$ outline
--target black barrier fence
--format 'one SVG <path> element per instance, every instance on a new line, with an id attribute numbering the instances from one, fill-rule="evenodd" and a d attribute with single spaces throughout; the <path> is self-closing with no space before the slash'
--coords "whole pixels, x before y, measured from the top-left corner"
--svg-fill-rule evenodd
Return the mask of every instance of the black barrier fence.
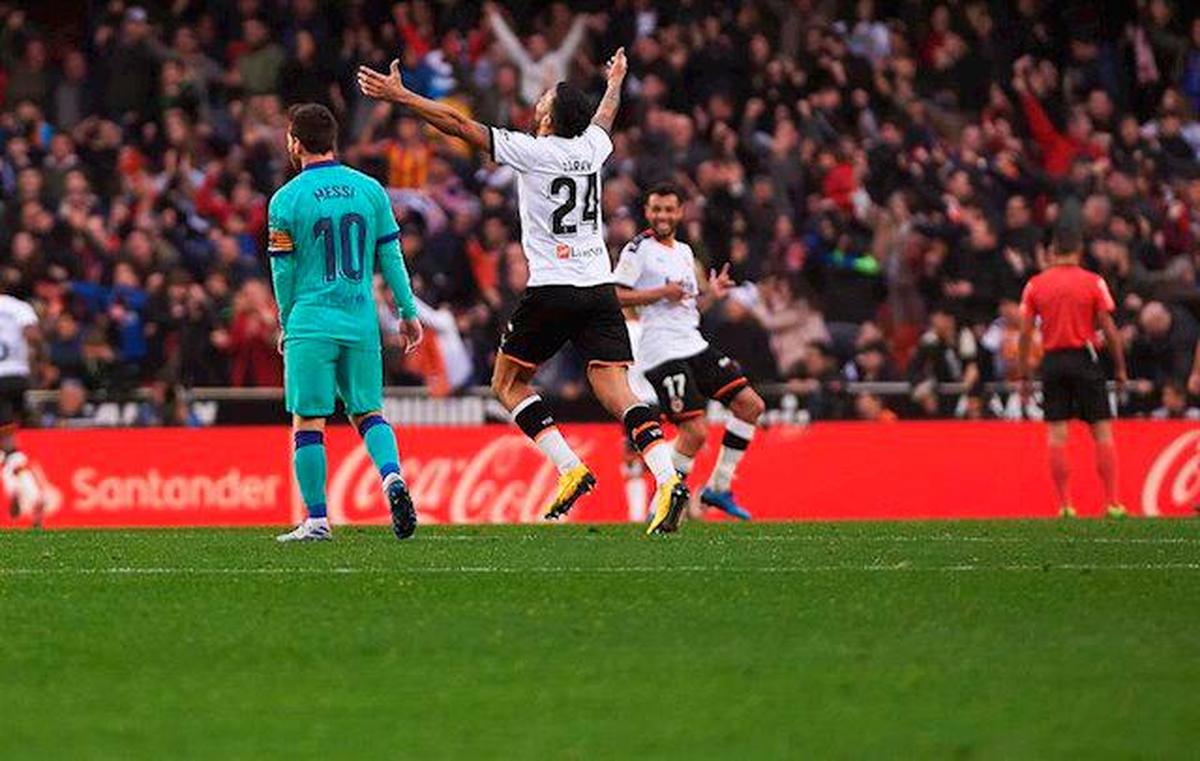
<path id="1" fill-rule="evenodd" d="M 780 384 L 757 387 L 767 406 L 764 424 L 804 424 L 817 420 L 936 419 L 1041 419 L 1040 398 L 1036 383 L 1031 401 L 1024 406 L 1014 388 L 1005 384 L 989 384 L 970 394 L 959 384 L 915 386 L 906 382 L 838 383 L 807 386 Z M 166 425 L 198 426 L 287 424 L 281 389 L 199 388 L 169 394 L 167 399 L 146 389 L 117 398 L 96 397 L 64 406 L 57 390 L 37 390 L 26 393 L 28 424 L 35 427 L 128 427 Z M 448 397 L 431 397 L 423 388 L 397 387 L 387 389 L 384 414 L 394 424 L 456 426 L 508 421 L 508 415 L 488 389 L 479 387 Z M 608 420 L 606 413 L 591 396 L 563 397 L 543 390 L 558 419 L 565 422 L 588 422 Z M 1120 394 L 1110 384 L 1110 401 L 1123 417 L 1147 416 L 1158 405 L 1155 395 L 1128 390 Z M 719 420 L 725 413 L 719 404 L 710 403 L 710 416 Z"/>

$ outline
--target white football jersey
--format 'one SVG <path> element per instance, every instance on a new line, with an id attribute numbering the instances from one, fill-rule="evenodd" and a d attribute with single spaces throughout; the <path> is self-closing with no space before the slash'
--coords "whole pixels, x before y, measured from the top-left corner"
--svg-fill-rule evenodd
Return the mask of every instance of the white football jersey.
<path id="1" fill-rule="evenodd" d="M 622 250 L 614 274 L 616 284 L 638 290 L 658 288 L 670 281 L 681 283 L 687 294 L 682 300 L 673 303 L 665 299 L 639 307 L 639 318 L 642 324 L 642 335 L 637 354 L 638 363 L 648 370 L 670 360 L 691 357 L 705 350 L 709 346 L 699 330 L 700 316 L 697 304 L 699 289 L 696 275 L 694 253 L 688 244 L 677 239 L 671 247 L 659 242 L 648 230 L 633 238 Z"/>
<path id="2" fill-rule="evenodd" d="M 26 328 L 37 324 L 38 320 L 36 313 L 28 303 L 8 295 L 0 295 L 0 377 L 25 377 L 30 374 L 29 355 L 29 347 L 25 332 Z"/>
<path id="3" fill-rule="evenodd" d="M 603 235 L 600 205 L 602 165 L 612 150 L 612 143 L 607 133 L 598 125 L 589 125 L 582 135 L 571 139 L 555 136 L 534 137 L 528 134 L 492 127 L 492 160 L 515 168 L 518 175 L 518 199 L 521 224 L 522 245 L 529 265 L 529 286 L 568 285 L 584 287 L 612 282 L 612 273 Z"/>

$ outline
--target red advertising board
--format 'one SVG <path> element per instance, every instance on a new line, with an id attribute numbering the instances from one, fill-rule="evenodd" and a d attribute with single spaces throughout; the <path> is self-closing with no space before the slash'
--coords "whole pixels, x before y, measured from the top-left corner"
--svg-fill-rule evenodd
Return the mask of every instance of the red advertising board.
<path id="1" fill-rule="evenodd" d="M 1045 460 L 1044 426 L 1031 423 L 900 423 L 887 424 L 831 423 L 800 427 L 782 426 L 760 432 L 743 463 L 735 486 L 740 498 L 759 520 L 1047 517 L 1055 512 Z M 23 432 L 20 438 L 46 488 L 46 527 L 104 527 L 286 524 L 302 515 L 290 469 L 290 434 L 284 428 L 150 429 Z M 466 428 L 413 428 L 399 431 L 405 471 L 424 523 L 507 523 L 536 521 L 555 484 L 555 471 L 514 427 L 491 425 Z M 1189 515 L 1200 501 L 1200 427 L 1184 423 L 1127 421 L 1117 424 L 1123 500 L 1135 515 Z M 328 431 L 330 511 L 336 523 L 385 523 L 387 517 L 373 466 L 354 431 L 341 424 Z M 621 473 L 622 433 L 616 425 L 563 426 L 568 438 L 597 474 L 600 485 L 569 517 L 574 521 L 624 521 L 629 515 Z M 1073 485 L 1081 514 L 1099 514 L 1100 497 L 1090 441 L 1082 428 L 1072 432 Z M 697 482 L 711 468 L 719 435 L 717 430 L 697 465 Z"/>

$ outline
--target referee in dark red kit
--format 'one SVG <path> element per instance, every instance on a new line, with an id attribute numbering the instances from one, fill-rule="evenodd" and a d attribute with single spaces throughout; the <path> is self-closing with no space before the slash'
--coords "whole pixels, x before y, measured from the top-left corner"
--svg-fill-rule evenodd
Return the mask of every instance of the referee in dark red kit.
<path id="1" fill-rule="evenodd" d="M 1032 334 L 1039 319 L 1045 353 L 1041 368 L 1045 418 L 1049 425 L 1048 436 L 1050 468 L 1058 498 L 1059 516 L 1072 518 L 1076 513 L 1069 491 L 1069 468 L 1066 449 L 1069 419 L 1080 419 L 1089 424 L 1095 443 L 1097 469 L 1103 485 L 1106 516 L 1121 517 L 1127 512 L 1119 500 L 1117 489 L 1117 461 L 1111 422 L 1111 412 L 1096 340 L 1097 326 L 1104 335 L 1104 343 L 1112 357 L 1119 391 L 1127 380 L 1124 352 L 1112 315 L 1115 303 L 1103 278 L 1081 267 L 1082 237 L 1077 225 L 1065 224 L 1056 230 L 1047 268 L 1028 282 L 1022 296 L 1019 353 L 1022 400 L 1029 399 L 1029 357 Z"/>

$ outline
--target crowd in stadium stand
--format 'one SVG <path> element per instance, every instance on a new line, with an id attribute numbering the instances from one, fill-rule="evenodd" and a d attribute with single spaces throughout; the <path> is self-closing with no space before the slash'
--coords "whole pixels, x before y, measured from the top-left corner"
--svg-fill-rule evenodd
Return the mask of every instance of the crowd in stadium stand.
<path id="1" fill-rule="evenodd" d="M 362 98 L 352 75 L 361 62 L 383 69 L 397 55 L 410 88 L 454 103 L 485 123 L 526 130 L 539 92 L 564 77 L 600 92 L 603 62 L 619 44 L 629 50 L 630 70 L 601 198 L 611 252 L 640 230 L 641 193 L 655 182 L 673 181 L 688 193 L 683 236 L 709 266 L 729 264 L 740 287 L 706 313 L 704 330 L 757 381 L 787 383 L 821 419 L 996 415 L 1004 399 L 979 392 L 987 382 L 1014 379 L 1020 290 L 1043 259 L 1050 229 L 1068 211 L 1083 225 L 1087 265 L 1103 274 L 1115 295 L 1132 378 L 1127 413 L 1190 416 L 1200 380 L 1191 373 L 1200 315 L 1200 22 L 1195 5 L 1154 0 L 1115 4 L 1040 1 L 884 2 L 637 0 L 588 3 L 269 0 L 180 0 L 143 6 L 116 0 L 98 3 L 72 35 L 40 23 L 19 4 L 0 5 L 1 288 L 34 304 L 43 322 L 37 386 L 115 395 L 139 386 L 279 386 L 278 323 L 263 256 L 267 200 L 291 172 L 283 143 L 288 105 L 312 101 L 328 105 L 340 119 L 342 159 L 382 180 L 392 198 L 430 339 L 414 357 L 389 353 L 389 383 L 426 385 L 437 395 L 486 381 L 499 335 L 525 284 L 512 173 L 431 132 L 398 110 Z M 544 385 L 566 395 L 582 391 L 581 367 L 567 354 L 541 372 Z M 847 382 L 911 380 L 914 391 L 902 400 L 845 390 Z M 960 397 L 934 394 L 937 383 L 960 381 L 971 389 Z"/>

